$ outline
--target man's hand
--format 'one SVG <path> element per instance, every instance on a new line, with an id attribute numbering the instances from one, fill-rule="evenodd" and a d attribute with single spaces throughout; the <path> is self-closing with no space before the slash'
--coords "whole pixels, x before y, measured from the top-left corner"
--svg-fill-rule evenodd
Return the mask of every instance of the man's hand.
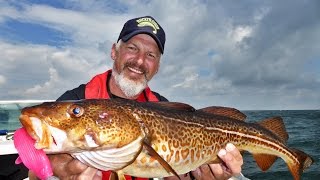
<path id="1" fill-rule="evenodd" d="M 203 165 L 198 168 L 194 171 L 192 171 L 192 175 L 198 180 L 224 180 L 228 179 L 233 176 L 237 176 L 240 175 L 241 171 L 241 167 L 243 164 L 243 160 L 242 156 L 239 151 L 233 144 L 229 143 L 228 143 L 225 149 L 221 149 L 218 154 L 218 155 L 224 162 L 225 163 L 217 164 Z"/>
<path id="2" fill-rule="evenodd" d="M 75 179 L 79 180 L 83 179 L 84 180 L 88 179 L 97 180 L 101 180 L 102 178 L 102 173 L 96 169 L 89 167 L 77 160 L 73 158 L 68 154 L 61 154 L 57 155 L 48 155 L 48 156 L 50 160 L 53 171 L 55 176 L 59 177 L 61 179 Z"/>

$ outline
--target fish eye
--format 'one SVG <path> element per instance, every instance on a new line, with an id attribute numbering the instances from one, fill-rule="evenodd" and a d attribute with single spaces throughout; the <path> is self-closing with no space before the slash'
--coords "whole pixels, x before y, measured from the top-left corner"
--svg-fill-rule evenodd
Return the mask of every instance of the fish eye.
<path id="1" fill-rule="evenodd" d="M 79 117 L 83 114 L 84 110 L 81 106 L 80 106 L 75 105 L 71 106 L 69 110 L 69 114 L 70 114 L 76 117 Z"/>
<path id="2" fill-rule="evenodd" d="M 81 110 L 79 107 L 77 107 L 73 109 L 73 113 L 76 115 L 80 114 Z"/>

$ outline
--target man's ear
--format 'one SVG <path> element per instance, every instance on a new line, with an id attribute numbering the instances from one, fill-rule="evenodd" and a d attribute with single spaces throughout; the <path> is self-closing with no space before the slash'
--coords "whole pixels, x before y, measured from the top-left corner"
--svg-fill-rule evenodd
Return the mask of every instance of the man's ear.
<path id="1" fill-rule="evenodd" d="M 115 60 L 116 58 L 117 52 L 116 48 L 116 44 L 115 42 L 112 46 L 111 52 L 110 56 L 111 54 L 111 59 Z"/>

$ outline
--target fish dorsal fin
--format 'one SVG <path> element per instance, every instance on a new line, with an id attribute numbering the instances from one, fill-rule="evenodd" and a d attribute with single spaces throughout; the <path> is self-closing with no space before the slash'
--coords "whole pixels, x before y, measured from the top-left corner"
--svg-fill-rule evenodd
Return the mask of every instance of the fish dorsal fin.
<path id="1" fill-rule="evenodd" d="M 289 137 L 287 132 L 286 131 L 285 126 L 281 117 L 277 116 L 275 117 L 274 117 L 262 120 L 263 121 L 258 122 L 258 124 L 271 131 L 272 132 L 281 139 L 285 145 Z"/>
<path id="2" fill-rule="evenodd" d="M 198 110 L 198 111 L 202 111 L 208 113 L 221 116 L 228 117 L 239 120 L 244 121 L 246 119 L 246 115 L 238 110 L 234 108 L 229 107 L 215 106 L 212 106 L 204 108 Z"/>
<path id="3" fill-rule="evenodd" d="M 177 177 L 178 177 L 179 180 L 181 179 L 174 169 L 156 152 L 147 142 L 143 142 L 144 147 L 147 152 L 148 152 L 150 156 L 154 158 L 163 166 L 166 171 L 171 173 Z"/>
<path id="4" fill-rule="evenodd" d="M 195 108 L 190 105 L 184 103 L 176 102 L 166 102 L 163 101 L 159 102 L 147 102 L 147 103 L 166 108 L 179 110 L 192 112 L 196 111 Z"/>
<path id="5" fill-rule="evenodd" d="M 268 170 L 278 157 L 276 156 L 264 154 L 253 154 L 253 156 L 257 164 L 262 171 L 264 171 Z"/>

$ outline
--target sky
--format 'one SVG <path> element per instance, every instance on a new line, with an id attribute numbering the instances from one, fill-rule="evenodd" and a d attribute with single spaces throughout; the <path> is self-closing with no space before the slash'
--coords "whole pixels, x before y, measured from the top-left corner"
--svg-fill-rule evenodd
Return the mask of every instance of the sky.
<path id="1" fill-rule="evenodd" d="M 101 73 L 111 68 L 113 62 L 110 57 L 111 46 L 116 41 L 124 23 L 132 18 L 150 15 L 154 17 L 166 32 L 166 42 L 158 73 L 149 83 L 151 89 L 161 94 L 171 101 L 188 103 L 196 108 L 211 106 L 228 106 L 243 110 L 320 109 L 320 0 L 243 0 L 239 1 L 223 0 L 121 0 L 89 0 L 0 0 L 0 100 L 55 100 L 66 91 L 86 83 L 96 74 Z"/>

